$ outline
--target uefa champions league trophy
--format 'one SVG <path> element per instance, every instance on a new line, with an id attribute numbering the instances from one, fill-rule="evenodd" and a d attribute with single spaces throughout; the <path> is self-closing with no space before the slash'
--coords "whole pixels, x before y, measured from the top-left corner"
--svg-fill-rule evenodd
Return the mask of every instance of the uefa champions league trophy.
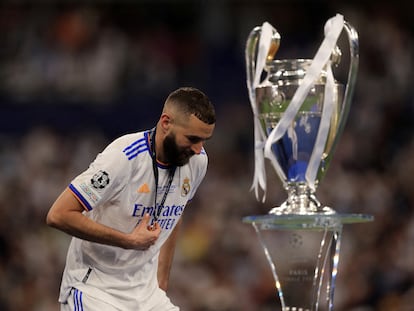
<path id="1" fill-rule="evenodd" d="M 253 184 L 257 199 L 261 188 L 266 196 L 265 158 L 269 159 L 287 192 L 287 199 L 279 206 L 272 208 L 268 214 L 243 217 L 243 222 L 253 225 L 270 266 L 282 311 L 300 311 L 333 310 L 333 297 L 338 266 L 341 236 L 343 224 L 371 221 L 372 216 L 360 214 L 341 214 L 319 202 L 315 195 L 316 189 L 326 172 L 339 137 L 344 127 L 350 107 L 358 66 L 358 35 L 354 28 L 338 14 L 327 21 L 325 25 L 325 38 L 313 59 L 274 59 L 281 40 L 279 33 L 267 22 L 251 31 L 246 44 L 246 56 L 247 84 L 254 117 L 255 155 L 255 174 Z M 343 31 L 347 34 L 350 49 L 349 56 L 349 67 L 346 85 L 336 81 L 333 75 L 333 67 L 338 66 L 342 55 L 337 45 L 338 39 Z"/>

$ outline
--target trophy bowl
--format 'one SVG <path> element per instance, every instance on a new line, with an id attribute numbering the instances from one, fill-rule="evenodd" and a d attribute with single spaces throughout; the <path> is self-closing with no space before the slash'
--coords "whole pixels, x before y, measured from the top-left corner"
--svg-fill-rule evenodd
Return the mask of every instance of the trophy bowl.
<path id="1" fill-rule="evenodd" d="M 306 171 L 310 164 L 311 158 L 316 142 L 318 133 L 320 129 L 326 79 L 323 71 L 318 79 L 310 90 L 284 135 L 276 142 L 272 144 L 271 149 L 283 174 L 281 178 L 288 194 L 288 199 L 284 202 L 282 207 L 273 209 L 272 213 L 302 214 L 320 212 L 331 212 L 328 207 L 323 207 L 316 198 L 314 191 L 308 184 L 306 177 Z M 267 138 L 280 121 L 312 61 L 308 59 L 294 59 L 292 60 L 277 60 L 268 62 L 266 69 L 269 75 L 268 79 L 269 83 L 256 87 L 256 102 L 260 124 Z M 344 85 L 335 82 L 333 104 L 333 112 L 330 118 L 330 124 L 325 145 L 319 163 L 315 183 L 315 190 L 328 168 L 341 125 L 340 120 L 345 120 L 341 115 L 343 100 Z"/>

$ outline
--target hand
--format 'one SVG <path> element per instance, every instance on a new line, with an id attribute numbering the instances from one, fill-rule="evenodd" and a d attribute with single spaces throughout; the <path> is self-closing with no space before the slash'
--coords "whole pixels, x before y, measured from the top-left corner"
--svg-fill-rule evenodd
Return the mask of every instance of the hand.
<path id="1" fill-rule="evenodd" d="M 142 220 L 134 230 L 128 235 L 129 239 L 129 244 L 131 249 L 146 250 L 155 243 L 161 233 L 161 229 L 158 223 L 156 222 L 152 225 L 150 225 L 150 219 L 151 219 L 149 214 L 145 214 Z"/>

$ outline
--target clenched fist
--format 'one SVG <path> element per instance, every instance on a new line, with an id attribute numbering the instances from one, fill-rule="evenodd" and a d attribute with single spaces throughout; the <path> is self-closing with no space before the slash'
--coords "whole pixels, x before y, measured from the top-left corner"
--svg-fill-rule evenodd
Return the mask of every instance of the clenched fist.
<path id="1" fill-rule="evenodd" d="M 156 222 L 151 226 L 150 223 L 151 218 L 149 214 L 145 214 L 142 220 L 128 236 L 128 244 L 130 249 L 146 250 L 155 243 L 161 233 L 161 229 L 158 223 Z"/>

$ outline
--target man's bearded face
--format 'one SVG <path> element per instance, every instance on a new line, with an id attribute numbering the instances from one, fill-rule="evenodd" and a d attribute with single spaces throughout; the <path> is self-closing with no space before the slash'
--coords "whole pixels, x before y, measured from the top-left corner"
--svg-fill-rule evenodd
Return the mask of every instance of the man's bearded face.
<path id="1" fill-rule="evenodd" d="M 195 154 L 190 148 L 186 147 L 181 147 L 177 145 L 176 139 L 176 135 L 172 132 L 165 137 L 163 143 L 163 147 L 164 151 L 167 161 L 167 163 L 176 166 L 182 166 L 188 163 L 190 158 Z"/>

